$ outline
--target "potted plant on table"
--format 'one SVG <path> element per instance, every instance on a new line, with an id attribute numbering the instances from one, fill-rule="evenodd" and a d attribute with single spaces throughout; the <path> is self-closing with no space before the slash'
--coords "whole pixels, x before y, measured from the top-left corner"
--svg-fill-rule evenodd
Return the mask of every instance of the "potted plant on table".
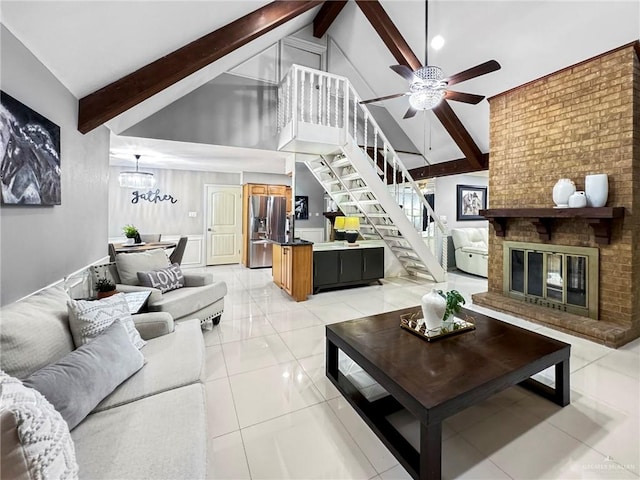
<path id="1" fill-rule="evenodd" d="M 126 244 L 141 243 L 138 229 L 134 226 L 130 224 L 126 224 L 122 229 L 124 234 L 127 239 Z"/>
<path id="2" fill-rule="evenodd" d="M 462 305 L 466 303 L 462 295 L 456 290 L 452 290 L 445 292 L 438 290 L 437 292 L 446 302 L 442 320 L 443 318 L 443 329 L 450 329 L 455 330 L 459 327 L 454 321 L 454 316 L 460 312 Z"/>
<path id="3" fill-rule="evenodd" d="M 108 297 L 117 293 L 116 287 L 114 283 L 110 279 L 105 276 L 97 279 L 95 286 L 97 293 L 97 298 L 99 299 L 103 298 Z"/>

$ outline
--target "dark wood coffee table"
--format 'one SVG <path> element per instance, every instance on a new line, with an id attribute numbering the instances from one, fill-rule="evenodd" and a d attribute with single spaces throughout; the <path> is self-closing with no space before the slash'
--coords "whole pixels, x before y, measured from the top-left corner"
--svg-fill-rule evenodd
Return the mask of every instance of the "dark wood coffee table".
<path id="1" fill-rule="evenodd" d="M 474 321 L 477 329 L 430 342 L 400 328 L 400 314 L 419 311 L 419 306 L 326 326 L 326 373 L 328 377 L 414 479 L 441 479 L 441 436 L 443 420 L 512 386 L 519 385 L 528 388 L 562 406 L 568 405 L 570 399 L 569 376 L 570 345 L 466 309 L 458 316 Z M 342 350 L 386 390 L 391 395 L 369 402 L 338 369 L 338 349 Z M 405 408 L 420 421 L 420 449 L 419 453 L 389 422 L 386 416 Z M 529 377 L 551 366 L 555 366 L 555 389 Z"/>

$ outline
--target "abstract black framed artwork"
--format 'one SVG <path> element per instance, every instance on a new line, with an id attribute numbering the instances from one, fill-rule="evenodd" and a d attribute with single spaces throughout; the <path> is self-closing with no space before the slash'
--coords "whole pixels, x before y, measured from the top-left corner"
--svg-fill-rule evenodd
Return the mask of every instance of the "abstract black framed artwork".
<path id="1" fill-rule="evenodd" d="M 306 220 L 309 218 L 308 205 L 308 196 L 295 196 L 295 204 L 294 215 L 296 220 Z"/>
<path id="2" fill-rule="evenodd" d="M 2 191 L 2 205 L 61 205 L 61 197 L 60 127 L 14 98 L 0 90 L 0 183 Z"/>
<path id="3" fill-rule="evenodd" d="M 457 185 L 457 221 L 478 220 L 485 220 L 485 218 L 479 214 L 479 211 L 487 208 L 487 187 L 479 186 L 461 185 Z"/>

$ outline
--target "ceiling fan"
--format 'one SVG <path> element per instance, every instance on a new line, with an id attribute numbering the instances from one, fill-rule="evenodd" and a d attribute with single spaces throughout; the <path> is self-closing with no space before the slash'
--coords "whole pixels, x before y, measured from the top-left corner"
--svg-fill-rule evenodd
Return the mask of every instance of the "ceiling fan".
<path id="1" fill-rule="evenodd" d="M 367 104 L 405 96 L 409 96 L 409 102 L 410 106 L 403 118 L 411 118 L 420 110 L 429 110 L 435 107 L 444 99 L 477 105 L 485 96 L 448 90 L 450 86 L 499 70 L 501 66 L 497 61 L 491 60 L 445 78 L 442 69 L 436 66 L 428 64 L 428 0 L 425 0 L 425 66 L 413 72 L 407 65 L 395 65 L 389 66 L 392 70 L 410 82 L 409 91 L 407 92 L 389 95 L 358 102 L 362 104 Z"/>

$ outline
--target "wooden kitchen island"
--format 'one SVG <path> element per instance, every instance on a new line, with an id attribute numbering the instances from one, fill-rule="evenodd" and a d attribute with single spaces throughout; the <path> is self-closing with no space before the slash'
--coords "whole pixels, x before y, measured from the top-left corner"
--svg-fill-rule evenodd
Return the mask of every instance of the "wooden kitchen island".
<path id="1" fill-rule="evenodd" d="M 272 255 L 272 271 L 274 283 L 281 288 L 297 301 L 305 301 L 308 295 L 312 294 L 313 250 L 313 243 L 305 240 L 296 239 L 290 240 L 286 236 L 283 239 L 274 241 Z"/>
<path id="2" fill-rule="evenodd" d="M 274 283 L 281 288 L 297 301 L 305 301 L 309 295 L 323 290 L 349 286 L 366 285 L 384 278 L 385 265 L 384 260 L 384 246 L 378 241 L 360 241 L 356 246 L 349 246 L 346 242 L 340 241 L 315 244 L 309 241 L 297 239 L 293 240 L 284 237 L 273 241 L 272 272 Z"/>

